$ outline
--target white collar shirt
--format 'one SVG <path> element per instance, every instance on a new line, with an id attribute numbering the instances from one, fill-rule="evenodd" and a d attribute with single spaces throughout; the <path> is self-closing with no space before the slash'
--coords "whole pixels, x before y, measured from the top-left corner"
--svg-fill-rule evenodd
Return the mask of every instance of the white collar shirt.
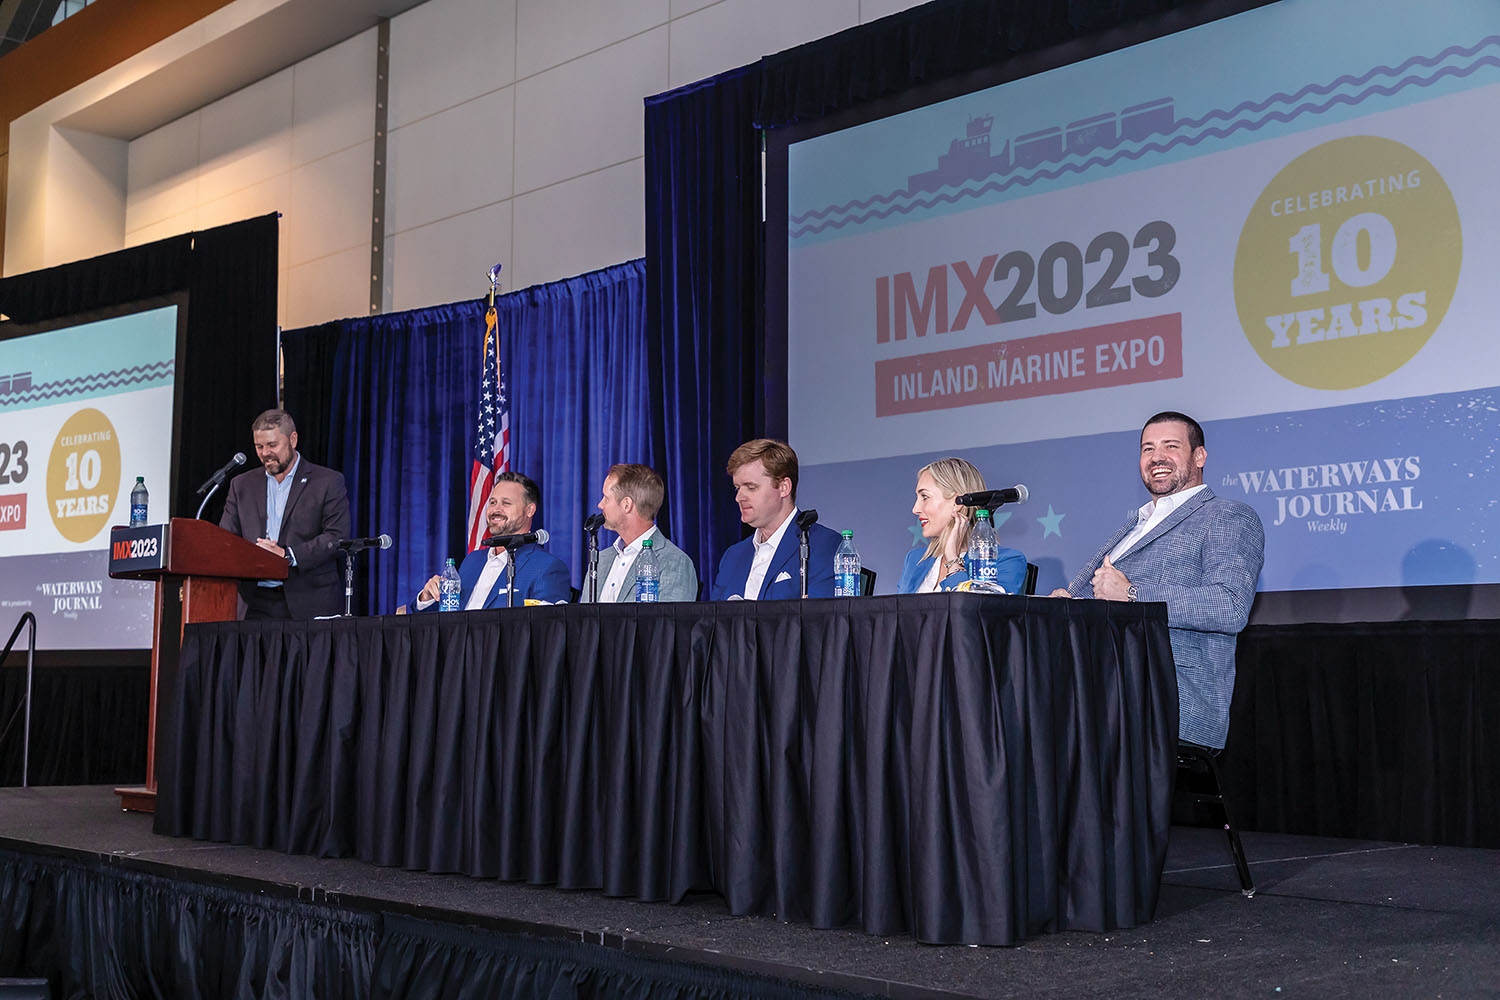
<path id="1" fill-rule="evenodd" d="M 509 558 L 509 551 L 503 547 L 498 546 L 491 549 L 480 574 L 465 606 L 465 610 L 483 609 L 496 585 L 503 577 Z"/>
<path id="2" fill-rule="evenodd" d="M 647 531 L 628 545 L 622 547 L 621 539 L 617 538 L 614 543 L 615 555 L 608 574 L 600 589 L 598 599 L 600 603 L 615 603 L 619 601 L 621 590 L 630 570 L 643 548 L 642 542 L 651 538 L 655 549 L 657 527 L 653 524 Z"/>
<path id="3" fill-rule="evenodd" d="M 1205 483 L 1198 486 L 1156 499 L 1141 506 L 1137 512 L 1138 521 L 1136 525 L 1109 553 L 1110 562 L 1116 562 L 1127 553 L 1145 536 L 1192 496 L 1207 487 Z"/>
<path id="4" fill-rule="evenodd" d="M 932 559 L 932 565 L 927 573 L 917 588 L 916 593 L 936 593 L 940 588 L 939 574 L 943 566 L 943 557 L 941 553 Z"/>
<path id="5" fill-rule="evenodd" d="M 759 540 L 759 532 L 752 536 L 755 552 L 745 584 L 743 595 L 746 600 L 758 599 L 774 555 L 789 527 L 794 523 L 798 510 L 795 505 L 790 513 L 777 529 L 763 542 Z"/>

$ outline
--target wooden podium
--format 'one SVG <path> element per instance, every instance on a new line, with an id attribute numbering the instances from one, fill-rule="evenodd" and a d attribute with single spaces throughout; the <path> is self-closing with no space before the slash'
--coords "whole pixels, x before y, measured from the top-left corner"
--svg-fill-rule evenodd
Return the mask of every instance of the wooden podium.
<path id="1" fill-rule="evenodd" d="M 153 580 L 155 587 L 146 780 L 144 786 L 115 789 L 125 810 L 154 812 L 158 769 L 159 733 L 175 734 L 177 708 L 171 701 L 184 627 L 186 623 L 231 620 L 238 615 L 238 583 L 243 580 L 285 579 L 289 574 L 287 561 L 211 523 L 187 518 L 173 518 L 169 523 L 135 527 L 116 527 L 111 532 L 109 574 L 113 578 Z M 167 691 L 168 706 L 161 706 L 162 692 Z"/>

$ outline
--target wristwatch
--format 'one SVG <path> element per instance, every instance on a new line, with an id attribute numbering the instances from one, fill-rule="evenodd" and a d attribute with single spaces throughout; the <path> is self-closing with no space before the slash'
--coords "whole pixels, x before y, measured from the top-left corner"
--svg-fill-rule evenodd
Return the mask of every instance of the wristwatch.
<path id="1" fill-rule="evenodd" d="M 1137 602 L 1139 599 L 1138 587 L 1134 584 L 1130 584 L 1127 589 L 1127 600 L 1130 602 Z"/>

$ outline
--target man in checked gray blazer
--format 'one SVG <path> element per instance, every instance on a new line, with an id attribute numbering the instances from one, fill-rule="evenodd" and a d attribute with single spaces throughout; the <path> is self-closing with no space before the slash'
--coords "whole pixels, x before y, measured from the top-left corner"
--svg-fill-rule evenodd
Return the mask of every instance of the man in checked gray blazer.
<path id="1" fill-rule="evenodd" d="M 1256 511 L 1241 502 L 1215 496 L 1203 482 L 1206 453 L 1201 425 L 1187 415 L 1169 410 L 1148 419 L 1140 438 L 1140 472 L 1152 500 L 1140 508 L 1091 559 L 1065 590 L 1054 591 L 1052 596 L 1165 602 L 1179 693 L 1179 735 L 1182 740 L 1214 748 L 1225 746 L 1234 681 L 1236 638 L 1247 622 L 1263 560 L 1264 530 Z"/>
<path id="2" fill-rule="evenodd" d="M 637 464 L 616 464 L 607 472 L 598 509 L 603 514 L 605 527 L 620 534 L 615 544 L 600 551 L 598 563 L 598 602 L 603 603 L 633 603 L 637 596 L 636 562 L 645 539 L 650 539 L 660 567 L 659 600 L 663 602 L 688 602 L 696 599 L 698 587 L 697 575 L 691 558 L 663 535 L 653 522 L 664 497 L 664 482 L 650 467 Z M 581 602 L 588 603 L 593 599 L 585 579 Z"/>

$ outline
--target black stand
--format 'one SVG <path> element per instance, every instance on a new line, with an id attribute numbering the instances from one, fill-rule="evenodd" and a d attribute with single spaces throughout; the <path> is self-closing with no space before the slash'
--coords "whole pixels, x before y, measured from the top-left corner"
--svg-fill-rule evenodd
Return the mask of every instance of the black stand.
<path id="1" fill-rule="evenodd" d="M 598 551 L 598 528 L 586 530 L 588 553 L 587 576 L 587 586 L 589 591 L 591 603 L 598 603 L 598 583 L 597 579 Z"/>
<path id="2" fill-rule="evenodd" d="M 805 529 L 799 531 L 800 586 L 800 595 L 804 600 L 808 595 L 808 567 L 810 551 L 809 532 Z"/>
<path id="3" fill-rule="evenodd" d="M 344 577 L 345 588 L 344 617 L 352 617 L 352 600 L 354 577 L 354 551 L 344 551 L 345 568 Z"/>
<path id="4" fill-rule="evenodd" d="M 507 588 L 507 608 L 513 608 L 516 566 L 516 547 L 507 546 L 507 564 L 506 568 Z"/>
<path id="5" fill-rule="evenodd" d="M 204 510 L 212 497 L 217 492 L 222 482 L 214 484 L 212 488 L 208 490 L 194 516 L 195 519 L 201 519 Z"/>
<path id="6" fill-rule="evenodd" d="M 805 599 L 808 595 L 808 567 L 810 551 L 810 542 L 809 533 L 811 528 L 818 520 L 818 512 L 814 508 L 798 512 L 795 523 L 799 533 L 800 591 L 801 598 Z"/>

